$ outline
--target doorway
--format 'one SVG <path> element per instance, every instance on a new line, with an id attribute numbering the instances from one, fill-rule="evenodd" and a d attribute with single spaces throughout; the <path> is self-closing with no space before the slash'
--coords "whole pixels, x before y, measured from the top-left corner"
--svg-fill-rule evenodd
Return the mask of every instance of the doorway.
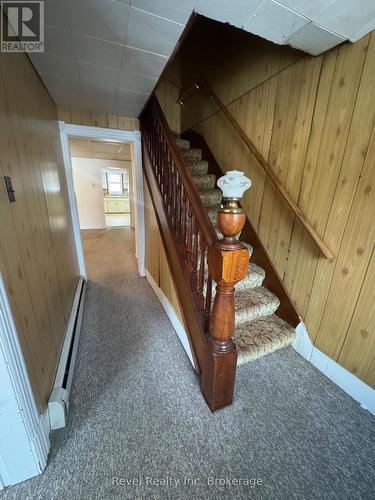
<path id="1" fill-rule="evenodd" d="M 130 143 L 110 140 L 99 140 L 88 137 L 69 137 L 69 143 L 72 166 L 74 190 L 77 202 L 80 230 L 96 229 L 134 227 L 134 197 L 132 181 L 132 175 L 133 169 Z"/>
<path id="2" fill-rule="evenodd" d="M 86 269 L 81 237 L 81 228 L 89 230 L 94 218 L 97 229 L 108 230 L 115 228 L 134 228 L 135 234 L 135 253 L 139 275 L 145 276 L 144 260 L 145 254 L 143 184 L 141 153 L 141 136 L 139 131 L 130 132 L 113 129 L 67 124 L 60 122 L 61 137 L 63 149 L 69 196 L 76 246 L 81 275 L 86 276 Z M 82 203 L 77 192 L 81 188 L 89 192 Z"/>

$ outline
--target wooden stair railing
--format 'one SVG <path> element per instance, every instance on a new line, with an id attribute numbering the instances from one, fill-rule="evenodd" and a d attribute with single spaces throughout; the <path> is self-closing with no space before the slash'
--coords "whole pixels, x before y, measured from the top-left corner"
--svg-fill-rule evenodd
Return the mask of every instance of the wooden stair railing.
<path id="1" fill-rule="evenodd" d="M 268 163 L 240 125 L 217 95 L 211 90 L 205 81 L 199 81 L 192 84 L 182 92 L 176 102 L 182 105 L 192 96 L 195 91 L 201 90 L 207 97 L 213 101 L 223 114 L 234 130 L 240 137 L 266 174 L 275 187 L 282 199 L 302 225 L 317 246 L 321 253 L 328 259 L 332 261 L 334 257 L 332 253 L 313 227 L 306 219 L 301 210 L 291 198 L 289 194 L 273 171 L 272 167 Z"/>
<path id="2" fill-rule="evenodd" d="M 249 256 L 239 242 L 233 243 L 233 238 L 219 242 L 176 143 L 155 95 L 148 102 L 140 117 L 142 140 L 144 173 L 150 193 L 172 276 L 201 385 L 202 392 L 212 412 L 232 402 L 236 368 L 237 351 L 232 340 L 234 332 L 234 285 L 246 276 Z M 217 283 L 217 294 L 212 308 L 212 275 Z M 244 251 L 247 255 L 244 261 Z"/>
<path id="3" fill-rule="evenodd" d="M 258 265 L 266 271 L 265 275 L 264 286 L 276 295 L 280 300 L 280 305 L 276 313 L 289 324 L 296 328 L 301 320 L 295 305 L 268 254 L 257 234 L 249 218 L 247 216 L 244 227 L 241 233 L 240 240 L 251 245 L 254 248 L 251 256 L 251 261 Z M 202 150 L 203 156 L 208 163 L 208 173 L 214 174 L 217 179 L 226 174 L 215 158 L 202 135 L 191 129 L 185 131 L 180 137 L 189 141 L 192 148 L 198 148 Z"/>

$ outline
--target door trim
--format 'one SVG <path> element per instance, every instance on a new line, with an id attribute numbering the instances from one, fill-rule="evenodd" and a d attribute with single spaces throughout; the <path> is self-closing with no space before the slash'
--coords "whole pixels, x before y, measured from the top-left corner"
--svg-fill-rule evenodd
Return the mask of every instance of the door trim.
<path id="1" fill-rule="evenodd" d="M 74 190 L 71 157 L 69 147 L 69 136 L 88 137 L 92 137 L 96 139 L 111 140 L 131 143 L 132 159 L 132 173 L 133 191 L 135 199 L 135 232 L 136 254 L 139 275 L 145 277 L 145 236 L 143 183 L 142 160 L 141 135 L 139 131 L 130 132 L 117 129 L 103 128 L 83 125 L 69 124 L 59 120 L 61 141 L 68 189 L 69 199 L 74 235 L 77 257 L 79 265 L 80 275 L 86 277 L 86 273 L 84 257 L 80 231 L 77 204 Z"/>
<path id="2" fill-rule="evenodd" d="M 40 416 L 36 405 L 18 337 L 17 332 L 2 276 L 0 273 L 0 347 L 1 395 L 0 395 L 2 410 L 0 417 L 1 428 L 0 433 L 0 487 L 15 484 L 41 473 L 47 464 L 47 459 L 50 446 L 49 435 L 49 425 L 47 413 Z"/>

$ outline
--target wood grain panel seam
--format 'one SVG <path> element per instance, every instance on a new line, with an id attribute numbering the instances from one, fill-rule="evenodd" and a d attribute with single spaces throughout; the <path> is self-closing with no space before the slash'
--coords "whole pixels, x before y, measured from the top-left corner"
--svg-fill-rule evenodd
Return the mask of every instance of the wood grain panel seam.
<path id="1" fill-rule="evenodd" d="M 362 68 L 361 75 L 358 85 L 355 99 L 348 129 L 348 134 L 345 142 L 345 146 L 340 167 L 338 171 L 337 179 L 331 205 L 326 219 L 323 234 L 324 238 L 330 217 L 339 181 L 345 158 L 345 154 L 351 133 L 353 119 L 357 103 L 365 66 L 365 62 L 368 54 L 369 42 L 366 49 L 366 54 Z M 332 274 L 326 298 L 326 303 L 330 294 L 333 279 L 335 274 L 338 257 L 340 253 L 346 229 L 350 219 L 350 215 L 352 211 L 364 166 L 365 166 L 365 160 L 364 158 L 362 165 L 359 176 L 358 176 L 356 188 L 353 195 L 348 217 L 342 231 L 341 240 L 336 253 L 336 262 Z M 326 304 L 325 304 L 323 308 L 321 316 L 317 330 L 313 340 L 314 344 L 317 341 L 324 316 L 326 308 Z M 310 292 L 310 296 L 306 310 L 308 311 L 312 295 L 311 291 L 313 290 L 315 284 L 316 276 L 318 269 L 318 261 L 316 261 L 314 275 Z M 369 138 L 370 143 L 374 130 L 374 123 Z M 352 317 L 345 336 L 346 338 L 353 316 Z M 340 354 L 342 349 L 342 348 L 344 344 L 340 347 Z M 336 362 L 339 358 L 339 354 L 336 359 Z"/>
<path id="2" fill-rule="evenodd" d="M 248 90 L 225 105 L 227 108 L 238 101 L 242 98 L 247 96 L 248 94 L 269 81 L 275 77 L 278 77 L 280 73 L 281 73 L 300 61 L 306 56 L 301 56 L 300 58 L 294 61 L 267 78 L 253 87 Z M 210 114 L 206 117 L 194 124 L 188 126 L 189 129 L 193 129 L 198 126 L 202 124 L 209 119 L 220 113 L 220 110 L 219 110 Z"/>
<path id="3" fill-rule="evenodd" d="M 320 67 L 315 96 L 313 110 L 311 115 L 310 130 L 305 152 L 303 165 L 306 165 L 308 154 L 312 136 L 312 131 L 318 96 L 318 90 L 321 82 L 321 78 L 323 69 L 323 58 L 322 58 Z M 285 267 L 284 272 L 282 276 L 283 281 L 285 280 L 288 264 L 295 228 L 298 222 L 295 216 L 293 219 L 293 223 L 289 241 L 288 248 L 287 261 Z M 298 207 L 300 199 L 302 187 L 302 177 L 300 182 L 298 190 L 298 194 L 296 203 Z M 303 172 L 302 175 L 303 178 Z"/>
<path id="4" fill-rule="evenodd" d="M 370 255 L 369 260 L 367 264 L 365 273 L 364 274 L 364 278 L 361 284 L 356 301 L 355 307 L 354 307 L 352 316 L 348 325 L 348 327 L 341 346 L 337 357 L 337 361 L 339 360 L 343 349 L 344 349 L 345 344 L 355 313 L 356 309 L 360 300 L 362 291 L 366 281 L 366 277 L 371 264 L 371 261 L 373 257 L 375 249 L 375 244 L 374 242 L 373 248 Z"/>

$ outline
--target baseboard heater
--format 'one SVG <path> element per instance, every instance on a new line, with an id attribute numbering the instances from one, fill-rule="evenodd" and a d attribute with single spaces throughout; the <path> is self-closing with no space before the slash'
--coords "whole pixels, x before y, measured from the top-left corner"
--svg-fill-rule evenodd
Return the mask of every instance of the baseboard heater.
<path id="1" fill-rule="evenodd" d="M 86 283 L 84 278 L 80 277 L 76 290 L 71 312 L 57 370 L 53 388 L 48 404 L 48 410 L 51 430 L 59 429 L 66 426 L 69 409 L 69 400 L 78 346 L 81 327 L 86 289 Z"/>

